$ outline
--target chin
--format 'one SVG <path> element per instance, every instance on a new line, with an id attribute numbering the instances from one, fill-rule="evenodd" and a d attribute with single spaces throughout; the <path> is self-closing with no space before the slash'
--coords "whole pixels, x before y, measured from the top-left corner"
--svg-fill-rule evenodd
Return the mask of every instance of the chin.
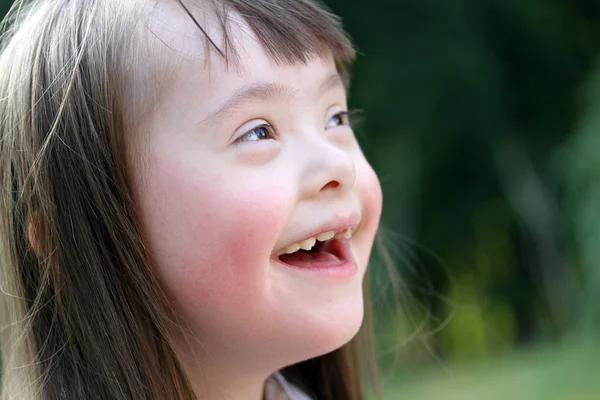
<path id="1" fill-rule="evenodd" d="M 331 352 L 345 345 L 355 337 L 362 325 L 364 312 L 362 295 L 344 304 L 329 304 L 318 311 L 295 322 L 294 334 L 290 335 L 296 343 L 289 343 L 289 348 L 297 349 L 294 363 L 317 357 Z"/>

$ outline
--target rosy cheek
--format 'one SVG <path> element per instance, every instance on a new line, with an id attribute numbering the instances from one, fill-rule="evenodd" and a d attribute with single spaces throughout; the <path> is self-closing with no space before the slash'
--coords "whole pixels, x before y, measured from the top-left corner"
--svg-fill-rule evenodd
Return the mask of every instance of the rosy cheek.
<path id="1" fill-rule="evenodd" d="M 362 265 L 367 265 L 370 255 L 374 239 L 378 228 L 382 210 L 382 192 L 379 180 L 371 166 L 364 159 L 364 165 L 359 169 L 357 169 L 357 186 L 358 195 L 361 200 L 363 208 L 363 221 L 359 232 L 357 232 L 355 243 L 358 256 Z"/>
<path id="2" fill-rule="evenodd" d="M 277 235 L 284 225 L 289 201 L 278 194 L 290 192 L 266 182 L 257 182 L 255 178 L 250 186 L 241 179 L 224 181 L 217 176 L 205 176 L 198 181 L 188 182 L 184 187 L 161 188 L 172 196 L 163 199 L 172 212 L 166 223 L 153 233 L 152 247 L 157 253 L 156 267 L 169 294 L 189 317 L 204 325 L 205 319 L 210 315 L 209 310 L 219 310 L 226 317 L 232 317 L 240 311 L 251 314 L 250 304 L 260 305 L 260 298 L 265 294 L 270 254 Z"/>
<path id="3" fill-rule="evenodd" d="M 364 203 L 368 209 L 369 214 L 372 214 L 372 217 L 378 225 L 382 210 L 382 203 L 383 199 L 381 186 L 378 178 L 373 169 L 370 166 L 365 173 L 364 182 L 364 190 L 365 194 Z"/>

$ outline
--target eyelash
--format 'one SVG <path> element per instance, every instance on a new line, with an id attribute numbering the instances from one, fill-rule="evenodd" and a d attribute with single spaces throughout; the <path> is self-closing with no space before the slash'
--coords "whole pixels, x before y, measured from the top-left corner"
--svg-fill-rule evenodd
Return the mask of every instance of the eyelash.
<path id="1" fill-rule="evenodd" d="M 347 111 L 342 111 L 333 115 L 329 120 L 326 125 L 326 128 L 331 128 L 339 126 L 350 125 L 349 116 L 349 112 Z M 329 121 L 336 117 L 339 118 L 340 123 L 336 125 L 329 127 Z"/>
<path id="2" fill-rule="evenodd" d="M 252 134 L 257 133 L 261 135 L 265 135 L 264 139 L 273 139 L 276 137 L 273 126 L 269 124 L 262 124 L 255 127 L 244 134 L 238 139 L 239 142 L 250 141 L 258 141 L 262 140 L 261 138 L 257 139 L 248 139 Z M 326 125 L 326 129 L 334 128 L 340 126 L 349 125 L 349 115 L 348 111 L 341 111 L 332 116 L 329 120 Z M 333 126 L 329 126 L 329 122 L 335 118 L 339 118 L 339 123 Z"/>
<path id="3" fill-rule="evenodd" d="M 262 124 L 255 127 L 241 136 L 241 137 L 237 140 L 241 142 L 246 141 L 258 141 L 262 139 L 247 139 L 254 133 L 262 132 L 268 136 L 264 139 L 275 139 L 275 133 L 272 125 L 268 124 Z"/>

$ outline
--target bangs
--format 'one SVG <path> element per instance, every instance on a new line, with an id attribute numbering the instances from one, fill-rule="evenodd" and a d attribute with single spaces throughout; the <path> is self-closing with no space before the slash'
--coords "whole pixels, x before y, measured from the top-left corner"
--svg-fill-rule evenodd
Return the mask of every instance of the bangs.
<path id="1" fill-rule="evenodd" d="M 347 67 L 355 58 L 356 53 L 351 42 L 342 27 L 340 18 L 329 12 L 325 6 L 310 0 L 206 0 L 207 4 L 216 17 L 223 35 L 221 48 L 210 37 L 186 4 L 190 0 L 176 0 L 207 40 L 207 44 L 228 62 L 238 63 L 239 57 L 232 42 L 230 12 L 232 11 L 240 15 L 254 32 L 268 56 L 278 64 L 307 63 L 311 58 L 332 56 L 342 77 L 347 81 Z"/>

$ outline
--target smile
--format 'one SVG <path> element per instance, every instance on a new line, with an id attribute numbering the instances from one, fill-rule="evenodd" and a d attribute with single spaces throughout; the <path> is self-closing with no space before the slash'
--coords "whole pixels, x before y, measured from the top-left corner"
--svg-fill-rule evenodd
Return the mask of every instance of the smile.
<path id="1" fill-rule="evenodd" d="M 273 255 L 274 260 L 291 267 L 300 268 L 306 270 L 341 270 L 349 268 L 352 269 L 356 268 L 351 246 L 351 239 L 355 229 L 360 221 L 360 216 L 356 215 L 349 218 L 336 221 L 323 227 L 324 229 L 320 232 L 289 245 Z"/>
<path id="2" fill-rule="evenodd" d="M 337 234 L 336 231 L 330 231 L 321 233 L 315 237 L 312 237 L 286 247 L 283 251 L 283 254 L 292 254 L 297 252 L 300 250 L 304 250 L 310 252 L 314 248 L 317 243 L 325 243 L 333 239 L 339 239 L 344 238 L 348 239 L 352 237 L 352 228 L 346 228 Z"/>

